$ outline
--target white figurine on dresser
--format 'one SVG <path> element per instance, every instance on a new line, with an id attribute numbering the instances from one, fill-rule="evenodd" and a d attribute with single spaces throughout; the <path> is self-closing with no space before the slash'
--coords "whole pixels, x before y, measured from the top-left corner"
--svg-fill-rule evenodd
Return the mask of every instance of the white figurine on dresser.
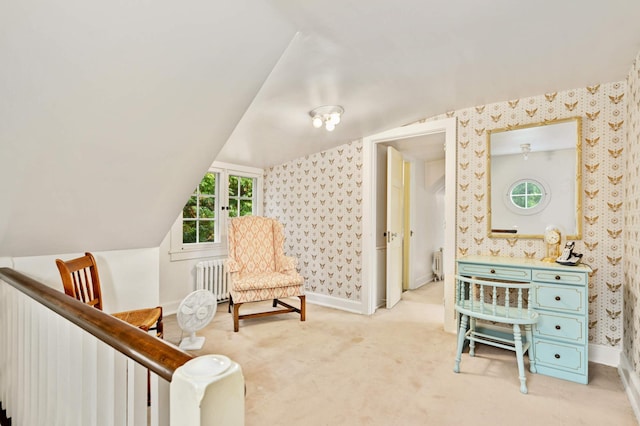
<path id="1" fill-rule="evenodd" d="M 566 266 L 555 263 L 531 259 L 494 256 L 467 256 L 457 260 L 457 274 L 466 277 L 488 278 L 501 281 L 510 281 L 531 282 L 532 290 L 529 302 L 531 306 L 539 315 L 537 324 L 533 325 L 533 340 L 532 345 L 537 373 L 584 384 L 588 384 L 588 279 L 591 269 L 586 265 Z"/>

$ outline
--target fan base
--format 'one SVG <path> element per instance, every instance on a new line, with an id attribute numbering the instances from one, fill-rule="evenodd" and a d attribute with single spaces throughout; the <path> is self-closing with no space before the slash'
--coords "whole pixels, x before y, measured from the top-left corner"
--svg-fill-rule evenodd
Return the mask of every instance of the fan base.
<path id="1" fill-rule="evenodd" d="M 182 339 L 181 344 L 180 342 L 179 348 L 185 350 L 198 350 L 202 348 L 204 344 L 205 338 L 205 337 L 200 336 L 202 337 L 189 337 Z"/>

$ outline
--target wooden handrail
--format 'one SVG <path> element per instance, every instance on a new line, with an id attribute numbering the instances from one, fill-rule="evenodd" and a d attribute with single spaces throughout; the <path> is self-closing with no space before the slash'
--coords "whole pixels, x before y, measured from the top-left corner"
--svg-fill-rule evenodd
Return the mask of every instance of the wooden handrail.
<path id="1" fill-rule="evenodd" d="M 191 355 L 108 314 L 87 305 L 14 270 L 3 266 L 0 270 L 0 278 L 21 292 L 55 312 L 100 340 L 170 382 L 173 374 L 177 368 L 193 358 Z"/>

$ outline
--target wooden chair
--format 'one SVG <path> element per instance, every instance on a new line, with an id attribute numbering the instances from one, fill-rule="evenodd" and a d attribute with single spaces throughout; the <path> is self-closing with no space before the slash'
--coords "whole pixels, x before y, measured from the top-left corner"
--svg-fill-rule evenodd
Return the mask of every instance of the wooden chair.
<path id="1" fill-rule="evenodd" d="M 96 262 L 94 256 L 87 252 L 84 256 L 67 261 L 56 259 L 56 263 L 63 281 L 64 293 L 100 310 L 103 310 L 100 281 Z M 115 313 L 111 315 L 131 325 L 144 331 L 155 330 L 157 337 L 163 338 L 163 328 L 162 307 L 156 307 Z"/>
<path id="2" fill-rule="evenodd" d="M 296 270 L 297 259 L 284 255 L 284 230 L 282 224 L 274 219 L 256 216 L 243 216 L 230 220 L 228 237 L 229 249 L 229 256 L 226 262 L 226 268 L 229 274 L 230 303 L 229 309 L 233 308 L 234 331 L 239 331 L 239 320 L 291 312 L 299 312 L 301 321 L 305 321 L 305 308 L 304 279 Z M 239 311 L 241 304 L 256 301 L 273 300 L 272 308 L 281 305 L 284 309 L 241 315 Z M 300 300 L 300 308 L 295 307 L 279 299 L 297 296 Z"/>
<path id="3" fill-rule="evenodd" d="M 516 352 L 517 361 L 520 383 L 520 391 L 525 394 L 528 392 L 524 370 L 523 354 L 529 351 L 530 372 L 536 373 L 534 350 L 532 343 L 532 326 L 538 322 L 538 313 L 531 309 L 531 304 L 527 302 L 532 285 L 530 282 L 504 282 L 484 280 L 464 277 L 457 275 L 456 280 L 455 309 L 461 315 L 457 349 L 455 361 L 454 372 L 459 374 L 461 357 L 465 340 L 469 340 L 469 356 L 475 356 L 475 342 L 482 343 Z M 509 324 L 512 329 L 512 336 L 509 335 L 509 330 L 505 327 L 497 328 L 490 323 Z M 520 326 L 524 326 L 526 339 L 524 343 Z M 480 325 L 477 320 L 489 321 Z"/>

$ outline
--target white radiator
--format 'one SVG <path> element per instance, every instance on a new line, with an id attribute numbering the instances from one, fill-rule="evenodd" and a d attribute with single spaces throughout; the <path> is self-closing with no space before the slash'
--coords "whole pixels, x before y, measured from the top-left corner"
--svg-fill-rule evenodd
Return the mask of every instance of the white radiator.
<path id="1" fill-rule="evenodd" d="M 228 300 L 229 297 L 227 273 L 224 266 L 224 259 L 216 259 L 218 260 L 205 261 L 199 262 L 196 266 L 196 290 L 200 290 L 203 289 L 211 291 L 215 296 L 218 302 Z"/>
<path id="2" fill-rule="evenodd" d="M 442 249 L 434 252 L 433 255 L 432 270 L 434 274 L 434 279 L 440 281 L 443 279 L 443 259 L 442 257 L 443 253 Z"/>

